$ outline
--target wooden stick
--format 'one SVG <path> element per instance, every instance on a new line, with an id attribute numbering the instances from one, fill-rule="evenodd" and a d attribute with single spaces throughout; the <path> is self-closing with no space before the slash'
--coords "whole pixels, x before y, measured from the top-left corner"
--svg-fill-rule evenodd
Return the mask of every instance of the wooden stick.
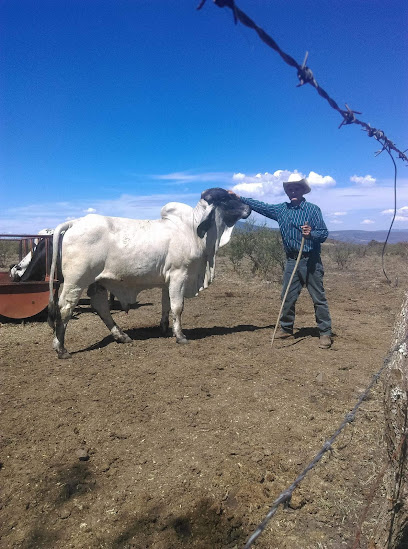
<path id="1" fill-rule="evenodd" d="M 300 248 L 295 265 L 288 284 L 284 295 L 276 322 L 275 328 L 272 336 L 271 343 L 271 347 L 273 344 L 274 340 L 278 325 L 279 325 L 279 321 L 286 298 L 293 279 L 294 275 L 296 271 L 303 251 L 304 243 L 304 236 L 302 236 L 301 244 Z"/>

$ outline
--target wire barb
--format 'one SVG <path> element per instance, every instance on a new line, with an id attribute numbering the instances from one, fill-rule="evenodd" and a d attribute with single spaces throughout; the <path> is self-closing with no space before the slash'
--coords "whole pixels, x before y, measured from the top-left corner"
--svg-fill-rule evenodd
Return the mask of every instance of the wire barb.
<path id="1" fill-rule="evenodd" d="M 318 85 L 315 79 L 312 71 L 309 67 L 305 66 L 306 67 L 302 67 L 297 71 L 297 75 L 300 83 L 295 87 L 299 87 L 307 83 L 309 83 L 313 85 L 317 89 Z"/>
<path id="2" fill-rule="evenodd" d="M 343 117 L 343 121 L 341 123 L 338 128 L 339 129 L 344 125 L 346 125 L 351 124 L 356 122 L 356 118 L 355 118 L 354 114 L 363 114 L 360 112 L 351 110 L 347 104 L 345 104 L 347 110 L 345 112 L 344 110 L 340 111 Z"/>

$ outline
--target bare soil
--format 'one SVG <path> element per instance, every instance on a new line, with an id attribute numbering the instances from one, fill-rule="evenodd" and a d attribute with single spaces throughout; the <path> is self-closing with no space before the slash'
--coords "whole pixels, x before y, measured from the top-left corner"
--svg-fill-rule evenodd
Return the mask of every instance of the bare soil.
<path id="1" fill-rule="evenodd" d="M 66 343 L 73 359 L 60 361 L 51 347 L 52 331 L 44 321 L 10 322 L 3 318 L 0 329 L 1 423 L 1 457 L 0 548 L 124 548 L 151 549 L 192 548 L 241 548 L 282 490 L 288 487 L 336 430 L 382 364 L 390 347 L 393 326 L 399 312 L 407 282 L 405 263 L 397 257 L 386 258 L 387 270 L 392 277 L 399 276 L 399 286 L 389 285 L 382 274 L 380 257 L 363 257 L 342 272 L 327 257 L 325 285 L 333 320 L 334 342 L 331 350 L 319 350 L 312 303 L 306 291 L 302 292 L 297 308 L 295 339 L 269 345 L 280 302 L 280 284 L 234 273 L 225 257 L 219 261 L 216 281 L 196 299 L 187 300 L 182 323 L 190 344 L 178 346 L 172 337 L 159 337 L 160 291 L 142 292 L 138 306 L 128 313 L 114 310 L 115 321 L 135 340 L 130 345 L 117 345 L 84 299 L 68 328 Z M 280 508 L 254 546 L 261 549 L 351 548 L 366 511 L 360 547 L 368 547 L 375 528 L 376 503 L 383 494 L 370 495 L 384 462 L 382 388 L 380 382 L 363 403 L 353 423 L 345 428 L 331 451 L 313 468 L 295 491 L 289 508 Z"/>

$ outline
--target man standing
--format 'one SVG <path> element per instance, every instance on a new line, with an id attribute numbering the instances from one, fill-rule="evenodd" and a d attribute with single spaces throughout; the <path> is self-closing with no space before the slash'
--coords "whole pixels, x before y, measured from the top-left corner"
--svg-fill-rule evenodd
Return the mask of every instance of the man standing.
<path id="1" fill-rule="evenodd" d="M 319 207 L 305 200 L 304 195 L 312 191 L 306 179 L 282 183 L 285 191 L 291 203 L 269 204 L 249 198 L 239 197 L 241 201 L 248 205 L 255 211 L 278 222 L 287 259 L 283 280 L 282 299 L 295 266 L 301 244 L 302 236 L 305 238 L 304 246 L 300 261 L 284 303 L 280 320 L 280 329 L 276 334 L 275 338 L 285 339 L 292 336 L 295 317 L 295 304 L 303 286 L 307 287 L 314 304 L 316 321 L 320 332 L 319 347 L 326 349 L 331 348 L 331 320 L 328 305 L 323 286 L 323 279 L 324 271 L 320 255 L 321 245 L 327 238 L 328 232 Z"/>

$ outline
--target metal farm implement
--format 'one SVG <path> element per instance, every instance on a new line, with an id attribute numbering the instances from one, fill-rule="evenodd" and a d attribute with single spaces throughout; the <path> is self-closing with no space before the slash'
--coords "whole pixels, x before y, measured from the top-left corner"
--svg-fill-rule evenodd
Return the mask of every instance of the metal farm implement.
<path id="1" fill-rule="evenodd" d="M 0 271 L 0 316 L 12 319 L 26 319 L 34 316 L 46 309 L 49 301 L 49 259 L 52 254 L 52 235 L 30 235 L 8 234 L 0 234 L 0 243 L 10 241 L 19 241 L 19 261 L 31 251 L 35 249 L 36 245 L 41 239 L 45 239 L 44 274 L 43 280 L 35 280 L 20 282 L 13 282 L 10 277 L 9 271 Z M 58 291 L 59 281 L 55 279 L 54 284 L 54 292 Z"/>

